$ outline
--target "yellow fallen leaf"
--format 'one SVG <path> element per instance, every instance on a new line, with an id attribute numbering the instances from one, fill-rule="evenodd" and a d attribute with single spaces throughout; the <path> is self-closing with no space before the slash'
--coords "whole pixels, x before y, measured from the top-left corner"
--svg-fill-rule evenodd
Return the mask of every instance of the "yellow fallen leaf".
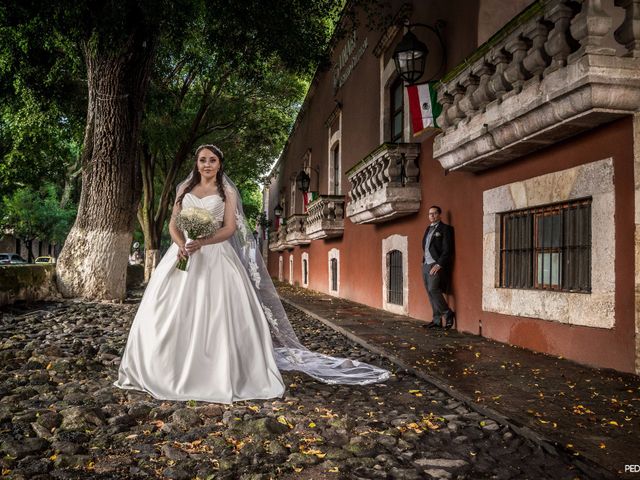
<path id="1" fill-rule="evenodd" d="M 255 412 L 257 412 L 261 409 L 257 406 L 253 405 L 248 407 L 249 409 Z"/>
<path id="2" fill-rule="evenodd" d="M 608 423 L 611 425 L 615 426 L 619 426 L 619 424 L 615 421 L 609 421 Z"/>
<path id="3" fill-rule="evenodd" d="M 601 442 L 599 446 L 600 449 L 606 449 L 606 444 L 603 442 Z"/>
<path id="4" fill-rule="evenodd" d="M 52 461 L 55 461 L 57 459 L 57 455 L 55 454 L 52 455 L 48 458 Z"/>
<path id="5" fill-rule="evenodd" d="M 317 425 L 313 422 L 311 422 L 307 425 L 311 428 L 315 428 L 316 426 Z"/>
<path id="6" fill-rule="evenodd" d="M 475 352 L 475 356 L 476 358 L 480 358 L 481 355 L 480 352 Z"/>
<path id="7" fill-rule="evenodd" d="M 303 467 L 293 467 L 293 470 L 297 473 L 299 473 L 303 471 Z"/>
<path id="8" fill-rule="evenodd" d="M 339 472 L 339 467 L 335 466 L 330 468 L 326 471 L 330 473 L 335 473 Z"/>

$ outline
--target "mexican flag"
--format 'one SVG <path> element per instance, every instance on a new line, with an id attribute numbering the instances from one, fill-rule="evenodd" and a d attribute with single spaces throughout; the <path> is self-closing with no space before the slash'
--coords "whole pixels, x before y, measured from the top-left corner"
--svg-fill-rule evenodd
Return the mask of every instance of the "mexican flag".
<path id="1" fill-rule="evenodd" d="M 304 212 L 305 214 L 307 212 L 307 208 L 309 204 L 310 203 L 318 198 L 318 192 L 307 192 L 303 195 Z"/>
<path id="2" fill-rule="evenodd" d="M 437 101 L 437 94 L 435 86 L 435 82 L 427 82 L 422 84 L 408 85 L 407 89 L 412 126 L 414 136 L 427 129 L 432 130 L 439 128 L 436 120 L 442 109 L 441 105 Z"/>

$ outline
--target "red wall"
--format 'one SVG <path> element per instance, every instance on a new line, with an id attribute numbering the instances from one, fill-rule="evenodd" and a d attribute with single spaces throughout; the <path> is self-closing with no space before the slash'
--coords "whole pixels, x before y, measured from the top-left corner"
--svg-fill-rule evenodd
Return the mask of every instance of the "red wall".
<path id="1" fill-rule="evenodd" d="M 340 249 L 340 296 L 378 308 L 382 308 L 381 240 L 395 233 L 407 235 L 409 243 L 409 316 L 430 321 L 431 309 L 422 283 L 421 262 L 421 242 L 429 206 L 435 203 L 443 208 L 443 220 L 455 227 L 456 250 L 451 306 L 457 311 L 457 329 L 477 334 L 482 320 L 482 335 L 504 342 L 572 359 L 582 363 L 632 372 L 634 368 L 634 210 L 634 193 L 632 145 L 632 120 L 625 118 L 500 167 L 478 174 L 455 172 L 445 175 L 438 162 L 431 158 L 431 139 L 422 144 L 421 167 L 422 203 L 420 211 L 414 215 L 378 225 L 355 225 L 346 219 L 344 235 L 340 239 L 313 241 L 310 246 L 283 252 L 286 281 L 288 277 L 289 256 L 294 254 L 294 282 L 301 283 L 301 252 L 308 251 L 310 264 L 309 288 L 328 293 L 328 251 L 334 247 Z M 614 160 L 616 247 L 616 265 L 615 326 L 612 330 L 561 324 L 556 322 L 505 315 L 482 311 L 482 293 L 483 221 L 482 200 L 483 190 L 610 157 Z M 269 256 L 270 271 L 277 275 L 278 254 L 272 251 Z"/>

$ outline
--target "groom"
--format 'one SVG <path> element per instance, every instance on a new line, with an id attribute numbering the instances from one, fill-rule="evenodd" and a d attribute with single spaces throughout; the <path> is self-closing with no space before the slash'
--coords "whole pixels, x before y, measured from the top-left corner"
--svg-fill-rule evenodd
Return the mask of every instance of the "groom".
<path id="1" fill-rule="evenodd" d="M 442 328 L 441 318 L 445 317 L 445 329 L 452 329 L 455 318 L 455 314 L 448 305 L 444 294 L 448 289 L 451 275 L 452 257 L 454 249 L 453 234 L 453 228 L 441 221 L 441 208 L 435 205 L 430 207 L 428 213 L 430 224 L 424 234 L 422 242 L 423 260 L 423 279 L 433 311 L 432 321 L 423 327 L 428 328 Z"/>

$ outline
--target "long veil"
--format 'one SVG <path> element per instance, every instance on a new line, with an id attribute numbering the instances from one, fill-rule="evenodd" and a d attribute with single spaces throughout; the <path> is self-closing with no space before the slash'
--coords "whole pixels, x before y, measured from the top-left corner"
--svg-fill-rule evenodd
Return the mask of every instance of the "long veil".
<path id="1" fill-rule="evenodd" d="M 252 286 L 259 300 L 268 323 L 274 347 L 274 355 L 279 369 L 283 371 L 297 370 L 305 373 L 315 379 L 328 384 L 338 384 L 361 385 L 385 381 L 389 378 L 389 372 L 381 368 L 351 359 L 334 357 L 309 350 L 300 342 L 292 327 L 259 251 L 257 243 L 247 222 L 243 210 L 240 191 L 225 173 L 223 183 L 225 191 L 236 197 L 236 231 L 229 241 L 240 259 L 251 281 Z M 177 189 L 178 193 L 191 180 L 191 173 L 188 178 L 179 184 Z"/>

